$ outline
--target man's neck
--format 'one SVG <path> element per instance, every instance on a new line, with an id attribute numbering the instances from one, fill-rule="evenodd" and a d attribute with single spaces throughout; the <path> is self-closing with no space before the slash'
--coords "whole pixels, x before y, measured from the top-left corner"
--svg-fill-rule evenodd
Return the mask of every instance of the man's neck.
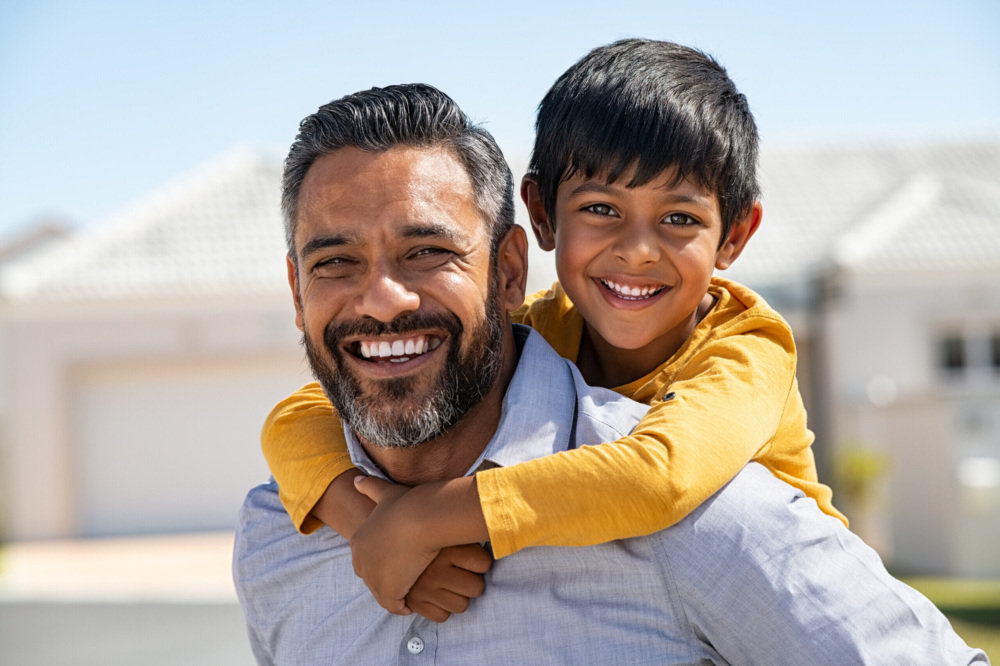
<path id="1" fill-rule="evenodd" d="M 497 381 L 487 395 L 456 424 L 440 437 L 417 446 L 402 448 L 388 448 L 376 446 L 359 439 L 369 457 L 387 477 L 397 483 L 410 486 L 464 476 L 480 457 L 496 431 L 501 417 L 503 400 L 518 363 L 519 351 L 509 324 L 504 335 L 501 368 Z"/>

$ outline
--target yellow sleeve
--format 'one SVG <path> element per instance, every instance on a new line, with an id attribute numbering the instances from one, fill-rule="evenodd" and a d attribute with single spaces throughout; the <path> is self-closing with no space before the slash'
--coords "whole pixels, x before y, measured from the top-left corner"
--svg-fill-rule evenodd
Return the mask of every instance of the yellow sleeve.
<path id="1" fill-rule="evenodd" d="M 306 385 L 276 405 L 266 419 L 261 435 L 262 449 L 272 474 L 278 483 L 280 500 L 299 532 L 309 535 L 323 524 L 310 513 L 333 479 L 353 467 L 347 448 L 341 421 L 318 383 L 314 382 Z"/>
<path id="2" fill-rule="evenodd" d="M 794 379 L 794 342 L 767 329 L 710 341 L 700 349 L 670 385 L 671 400 L 660 400 L 669 387 L 662 387 L 647 414 L 628 437 L 599 446 L 586 446 L 518 464 L 477 473 L 477 485 L 495 556 L 500 558 L 526 547 L 542 545 L 581 546 L 649 534 L 675 524 L 729 481 L 752 458 L 768 459 L 791 392 L 798 389 Z M 799 473 L 816 480 L 811 454 L 809 438 L 797 453 L 781 452 L 800 464 Z"/>

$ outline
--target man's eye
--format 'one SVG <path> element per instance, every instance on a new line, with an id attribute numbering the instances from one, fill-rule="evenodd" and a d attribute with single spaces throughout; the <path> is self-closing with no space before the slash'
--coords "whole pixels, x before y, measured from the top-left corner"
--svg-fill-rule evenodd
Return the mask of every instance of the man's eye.
<path id="1" fill-rule="evenodd" d="M 602 204 L 593 204 L 585 207 L 584 210 L 595 214 L 604 216 L 613 215 L 615 212 L 613 208 L 606 204 Z"/>
<path id="2" fill-rule="evenodd" d="M 689 226 L 699 224 L 697 220 L 687 214 L 681 213 L 674 213 L 669 215 L 665 218 L 664 222 L 671 225 L 682 226 Z"/>
<path id="3" fill-rule="evenodd" d="M 417 259 L 439 257 L 450 253 L 450 251 L 439 247 L 426 247 L 415 250 L 411 255 L 411 257 Z"/>
<path id="4" fill-rule="evenodd" d="M 327 272 L 341 270 L 345 268 L 351 263 L 350 259 L 343 257 L 338 256 L 321 259 L 313 265 L 313 271 Z"/>

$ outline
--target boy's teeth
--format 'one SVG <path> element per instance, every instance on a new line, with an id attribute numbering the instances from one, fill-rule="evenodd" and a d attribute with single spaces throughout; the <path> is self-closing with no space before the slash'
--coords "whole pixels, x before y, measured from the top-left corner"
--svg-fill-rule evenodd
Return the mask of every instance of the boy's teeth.
<path id="1" fill-rule="evenodd" d="M 438 347 L 441 342 L 440 338 L 428 336 L 419 336 L 419 337 L 395 340 L 391 342 L 383 340 L 379 341 L 359 341 L 360 355 L 364 358 L 386 358 L 396 362 L 407 360 L 411 356 L 420 355 Z"/>
<path id="2" fill-rule="evenodd" d="M 603 282 L 607 287 L 620 296 L 631 298 L 635 298 L 646 297 L 659 292 L 663 287 L 653 287 L 645 286 L 641 288 L 637 287 L 631 287 L 619 284 L 612 281 L 604 280 Z"/>

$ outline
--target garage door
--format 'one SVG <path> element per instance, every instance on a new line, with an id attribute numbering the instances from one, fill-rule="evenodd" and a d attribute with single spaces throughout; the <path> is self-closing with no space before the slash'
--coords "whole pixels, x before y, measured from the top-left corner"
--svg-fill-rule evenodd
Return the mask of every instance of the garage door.
<path id="1" fill-rule="evenodd" d="M 78 526 L 82 536 L 232 529 L 237 511 L 248 489 L 269 476 L 259 446 L 260 427 L 269 410 L 281 398 L 311 379 L 297 357 L 270 359 L 122 364 L 78 369 L 73 383 L 78 487 Z"/>

